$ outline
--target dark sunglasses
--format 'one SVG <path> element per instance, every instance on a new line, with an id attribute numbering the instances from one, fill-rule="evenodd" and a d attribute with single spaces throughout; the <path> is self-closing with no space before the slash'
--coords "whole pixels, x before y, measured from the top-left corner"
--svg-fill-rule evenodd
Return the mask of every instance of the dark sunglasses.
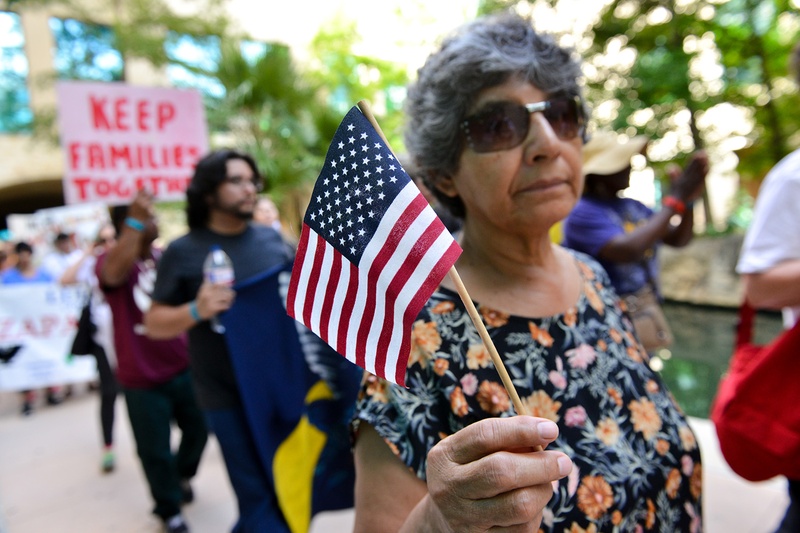
<path id="1" fill-rule="evenodd" d="M 563 140 L 570 140 L 584 135 L 585 119 L 581 100 L 577 97 L 558 97 L 546 101 L 524 104 L 509 102 L 499 102 L 491 104 L 478 113 L 467 118 L 462 122 L 461 127 L 468 145 L 475 152 L 482 153 L 506 150 L 519 146 L 527 136 L 530 128 L 530 113 L 541 112 L 559 138 Z"/>

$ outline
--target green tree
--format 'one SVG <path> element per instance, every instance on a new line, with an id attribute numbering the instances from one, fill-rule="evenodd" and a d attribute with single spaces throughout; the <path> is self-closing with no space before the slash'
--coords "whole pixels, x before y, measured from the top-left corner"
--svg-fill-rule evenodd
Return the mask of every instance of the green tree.
<path id="1" fill-rule="evenodd" d="M 714 20 L 716 41 L 724 71 L 723 79 L 725 84 L 722 96 L 726 101 L 746 108 L 752 112 L 755 126 L 748 136 L 748 146 L 740 151 L 738 170 L 743 181 L 759 183 L 769 169 L 779 160 L 800 145 L 800 117 L 796 112 L 798 101 L 797 89 L 787 75 L 787 63 L 793 46 L 800 41 L 800 16 L 787 0 L 731 0 L 726 4 L 719 6 Z"/>
<path id="2" fill-rule="evenodd" d="M 354 22 L 337 18 L 319 31 L 312 42 L 311 53 L 312 59 L 309 66 L 309 76 L 313 83 L 325 96 L 328 105 L 343 116 L 353 105 L 362 100 L 368 101 L 376 118 L 392 149 L 397 153 L 403 152 L 401 132 L 402 118 L 402 108 L 408 76 L 403 66 L 354 52 L 360 42 Z"/>
<path id="3" fill-rule="evenodd" d="M 297 229 L 312 186 L 322 165 L 330 140 L 347 109 L 363 98 L 371 103 L 377 119 L 395 150 L 401 147 L 398 134 L 401 115 L 399 108 L 406 77 L 403 67 L 352 52 L 359 40 L 352 24 L 342 20 L 332 21 L 314 40 L 312 57 L 317 59 L 302 69 L 298 67 L 289 48 L 281 44 L 263 43 L 262 53 L 254 55 L 243 51 L 247 36 L 236 33 L 224 9 L 224 0 L 195 0 L 188 4 L 195 12 L 180 15 L 163 0 L 99 0 L 88 8 L 85 0 L 62 0 L 74 19 L 95 21 L 95 13 L 103 13 L 103 23 L 113 29 L 115 47 L 125 59 L 142 58 L 156 67 L 178 66 L 197 77 L 204 100 L 213 143 L 233 146 L 252 153 L 267 176 L 270 189 L 283 215 Z M 206 60 L 199 64 L 171 55 L 166 43 L 188 36 Z M 26 4 L 53 4 L 56 0 L 26 0 Z"/>
<path id="4" fill-rule="evenodd" d="M 695 148 L 708 147 L 722 160 L 735 148 L 739 157 L 737 170 L 743 180 L 759 180 L 781 157 L 800 144 L 796 131 L 800 117 L 789 110 L 796 108 L 796 86 L 786 78 L 786 59 L 792 45 L 798 41 L 800 20 L 791 0 L 607 0 L 598 6 L 598 17 L 587 35 L 575 37 L 579 43 L 585 38 L 591 45 L 580 49 L 586 60 L 587 96 L 598 109 L 592 119 L 598 127 L 607 127 L 630 135 L 645 134 L 654 139 L 662 139 L 671 132 L 686 130 L 675 142 L 673 150 L 663 150 L 663 161 L 654 161 L 656 169 L 671 160 L 680 160 Z M 711 118 L 729 109 L 740 113 L 753 125 L 751 129 L 727 131 Z M 485 9 L 496 10 L 522 5 L 547 5 L 558 11 L 560 0 L 524 0 L 520 2 L 490 0 L 483 3 Z M 707 201 L 706 220 L 714 222 Z"/>

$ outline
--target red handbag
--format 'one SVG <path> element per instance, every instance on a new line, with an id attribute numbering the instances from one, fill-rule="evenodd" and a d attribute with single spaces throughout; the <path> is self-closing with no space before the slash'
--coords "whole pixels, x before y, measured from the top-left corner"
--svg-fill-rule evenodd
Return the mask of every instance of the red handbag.
<path id="1" fill-rule="evenodd" d="M 752 335 L 755 310 L 745 301 L 740 308 L 734 351 L 727 374 L 722 378 L 711 409 L 711 419 L 715 426 L 722 454 L 734 472 L 749 481 L 761 481 L 780 475 L 793 479 L 800 479 L 800 387 L 797 381 L 800 377 L 800 322 L 790 329 L 783 332 L 769 344 L 762 346 L 752 344 Z"/>

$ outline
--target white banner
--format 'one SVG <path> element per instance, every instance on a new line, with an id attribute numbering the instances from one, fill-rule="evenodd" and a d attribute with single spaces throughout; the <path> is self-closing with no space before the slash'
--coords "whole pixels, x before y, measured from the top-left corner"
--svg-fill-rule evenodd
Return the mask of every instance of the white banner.
<path id="1" fill-rule="evenodd" d="M 20 390 L 41 388 L 47 386 L 90 381 L 96 377 L 96 360 L 90 356 L 73 357 L 70 353 L 82 304 L 86 298 L 86 289 L 78 286 L 63 286 L 53 283 L 33 283 L 0 287 L 0 390 Z"/>

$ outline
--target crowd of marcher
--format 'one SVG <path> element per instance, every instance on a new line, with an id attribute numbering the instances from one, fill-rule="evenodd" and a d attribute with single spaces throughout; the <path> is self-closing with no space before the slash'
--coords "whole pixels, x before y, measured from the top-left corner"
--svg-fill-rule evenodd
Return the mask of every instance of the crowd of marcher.
<path id="1" fill-rule="evenodd" d="M 703 468 L 697 438 L 660 376 L 648 363 L 654 351 L 671 341 L 659 309 L 660 294 L 657 252 L 659 245 L 684 246 L 692 238 L 694 202 L 703 196 L 709 161 L 699 149 L 684 166 L 669 169 L 667 192 L 656 209 L 626 196 L 635 156 L 646 155 L 648 138 L 590 131 L 578 57 L 522 17 L 507 15 L 476 19 L 446 38 L 420 69 L 406 96 L 408 171 L 447 223 L 463 250 L 455 265 L 502 355 L 529 417 L 517 414 L 450 278 L 443 280 L 415 320 L 405 388 L 366 373 L 350 426 L 356 473 L 354 488 L 356 531 L 702 531 Z M 223 148 L 200 158 L 186 193 L 187 233 L 160 250 L 153 195 L 141 189 L 128 205 L 114 207 L 92 241 L 81 248 L 69 228 L 62 228 L 39 262 L 29 242 L 3 243 L 0 284 L 37 283 L 84 284 L 89 294 L 72 351 L 97 358 L 103 473 L 114 472 L 114 402 L 121 392 L 153 506 L 166 532 L 189 532 L 180 507 L 193 501 L 191 481 L 198 470 L 209 431 L 218 439 L 238 507 L 234 532 L 291 532 L 271 466 L 263 464 L 253 422 L 242 405 L 243 383 L 219 317 L 238 303 L 233 281 L 249 280 L 292 261 L 296 243 L 289 239 L 274 202 L 261 194 L 265 181 L 251 155 Z M 796 321 L 799 251 L 796 244 L 797 151 L 770 175 L 739 265 L 751 303 L 789 309 L 787 324 Z M 232 278 L 221 282 L 205 270 L 206 256 L 216 246 L 232 260 Z M 790 481 L 791 505 L 780 532 L 799 531 L 800 481 Z M 22 391 L 21 414 L 30 415 L 38 401 L 35 390 Z M 46 389 L 46 403 L 60 404 L 69 388 L 54 386 Z M 264 358 L 286 348 L 278 342 L 262 348 Z M 176 450 L 170 442 L 174 423 L 182 433 Z M 551 229 L 563 226 L 563 243 L 553 242 Z M 286 405 L 295 415 L 300 424 L 302 406 Z M 265 328 L 255 312 L 252 328 Z"/>

